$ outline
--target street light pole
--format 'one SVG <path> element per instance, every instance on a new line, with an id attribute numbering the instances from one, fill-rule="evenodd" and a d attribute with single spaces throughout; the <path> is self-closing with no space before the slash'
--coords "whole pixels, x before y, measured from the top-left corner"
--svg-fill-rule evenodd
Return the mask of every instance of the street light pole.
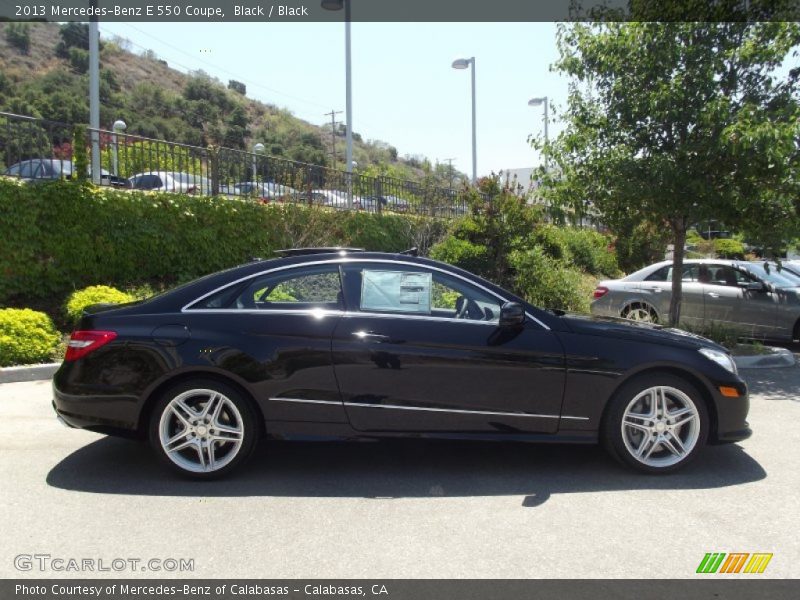
<path id="1" fill-rule="evenodd" d="M 352 67 L 351 44 L 351 0 L 322 0 L 321 4 L 322 8 L 334 11 L 344 9 L 345 13 L 345 30 L 346 106 L 346 176 L 348 188 L 347 202 L 348 210 L 353 208 L 352 180 L 353 166 L 353 138 L 352 115 Z"/>
<path id="2" fill-rule="evenodd" d="M 112 153 L 113 160 L 113 175 L 117 176 L 119 175 L 118 160 L 118 133 L 124 132 L 127 127 L 126 123 L 122 120 L 118 120 L 113 123 L 112 129 L 114 133 L 113 138 L 113 148 L 112 146 L 113 154 Z"/>
<path id="3" fill-rule="evenodd" d="M 253 148 L 252 171 L 253 177 L 252 181 L 257 184 L 257 155 L 263 153 L 265 149 L 264 144 L 259 142 L 255 144 Z"/>
<path id="4" fill-rule="evenodd" d="M 467 59 L 457 59 L 452 64 L 452 68 L 462 70 L 472 67 L 471 76 L 472 122 L 472 181 L 473 185 L 477 185 L 477 152 L 476 129 L 476 72 L 475 57 Z"/>
<path id="5" fill-rule="evenodd" d="M 351 45 L 351 5 L 350 0 L 344 0 L 345 13 L 346 51 L 346 162 L 347 164 L 346 169 L 348 173 L 352 173 L 353 167 L 353 158 L 352 97 L 352 68 Z M 349 201 L 352 202 L 352 197 Z"/>
<path id="6" fill-rule="evenodd" d="M 101 181 L 100 141 L 99 137 L 100 119 L 99 78 L 99 29 L 97 11 L 93 10 L 93 14 L 90 18 L 89 27 L 89 87 L 91 156 L 91 177 L 94 184 L 99 185 Z M 97 0 L 92 0 L 91 5 L 92 9 L 97 9 Z"/>
<path id="7" fill-rule="evenodd" d="M 528 105 L 533 107 L 543 105 L 544 113 L 544 130 L 545 144 L 547 145 L 549 141 L 548 130 L 548 123 L 549 119 L 548 114 L 548 109 L 549 101 L 547 96 L 534 98 L 528 101 Z M 548 171 L 548 158 L 545 157 L 544 165 L 546 174 Z"/>

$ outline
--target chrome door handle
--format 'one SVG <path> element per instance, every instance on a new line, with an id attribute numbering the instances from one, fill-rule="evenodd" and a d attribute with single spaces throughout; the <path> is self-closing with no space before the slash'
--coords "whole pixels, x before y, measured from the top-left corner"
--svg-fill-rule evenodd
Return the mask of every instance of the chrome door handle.
<path id="1" fill-rule="evenodd" d="M 708 292 L 708 296 L 712 297 L 713 298 L 719 298 L 719 294 L 718 294 L 714 292 Z"/>
<path id="2" fill-rule="evenodd" d="M 662 291 L 661 288 L 657 287 L 653 287 L 648 289 L 653 292 L 659 293 Z"/>
<path id="3" fill-rule="evenodd" d="M 370 332 L 358 331 L 351 334 L 360 340 L 366 341 L 389 342 L 391 338 L 388 336 Z"/>

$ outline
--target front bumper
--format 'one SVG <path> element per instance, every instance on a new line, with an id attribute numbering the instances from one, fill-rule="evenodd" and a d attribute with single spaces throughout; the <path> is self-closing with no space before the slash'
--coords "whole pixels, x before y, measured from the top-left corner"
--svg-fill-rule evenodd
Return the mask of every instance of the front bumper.
<path id="1" fill-rule="evenodd" d="M 749 411 L 749 393 L 746 383 L 740 380 L 735 381 L 716 382 L 713 390 L 716 418 L 716 427 L 709 441 L 713 444 L 721 444 L 738 442 L 751 437 L 752 432 L 746 419 Z M 719 387 L 734 387 L 740 395 L 734 398 L 725 396 L 720 392 Z"/>

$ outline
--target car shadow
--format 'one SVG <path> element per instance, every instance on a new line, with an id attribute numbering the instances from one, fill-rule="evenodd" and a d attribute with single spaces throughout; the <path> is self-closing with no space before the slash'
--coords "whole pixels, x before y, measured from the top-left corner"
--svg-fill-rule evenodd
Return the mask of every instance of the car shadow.
<path id="1" fill-rule="evenodd" d="M 67 490 L 94 493 L 159 496 L 224 497 L 349 497 L 383 499 L 437 497 L 520 496 L 523 507 L 536 507 L 547 501 L 552 495 L 602 491 L 699 489 L 713 489 L 765 479 L 766 471 L 738 445 L 708 446 L 695 462 L 678 473 L 662 476 L 642 475 L 621 467 L 596 445 L 517 444 L 498 442 L 444 442 L 420 440 L 390 440 L 360 443 L 314 442 L 265 442 L 257 448 L 251 460 L 228 479 L 205 482 L 188 480 L 164 468 L 152 451 L 142 443 L 106 437 L 77 450 L 52 468 L 45 481 L 51 486 Z"/>

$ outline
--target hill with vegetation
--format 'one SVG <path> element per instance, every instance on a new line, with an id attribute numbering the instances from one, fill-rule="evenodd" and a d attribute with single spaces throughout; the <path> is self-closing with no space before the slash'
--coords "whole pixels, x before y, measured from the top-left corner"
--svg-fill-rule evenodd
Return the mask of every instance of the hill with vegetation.
<path id="1" fill-rule="evenodd" d="M 264 143 L 269 155 L 313 164 L 343 168 L 341 156 L 335 165 L 331 153 L 331 126 L 321 127 L 295 117 L 289 110 L 248 98 L 245 84 L 231 79 L 227 85 L 201 70 L 185 74 L 172 68 L 151 51 L 134 54 L 125 39 L 101 40 L 100 64 L 101 128 L 110 129 L 114 121 L 121 118 L 128 124 L 128 133 L 198 146 L 218 145 L 238 149 L 249 149 L 256 140 Z M 74 124 L 88 123 L 88 24 L 4 23 L 0 25 L 0 110 Z M 364 139 L 354 131 L 354 158 L 363 174 L 388 176 L 445 185 L 451 183 L 447 165 L 432 165 L 426 158 L 415 156 L 399 157 L 397 148 L 385 142 Z M 339 154 L 344 150 L 344 127 L 335 130 Z"/>

